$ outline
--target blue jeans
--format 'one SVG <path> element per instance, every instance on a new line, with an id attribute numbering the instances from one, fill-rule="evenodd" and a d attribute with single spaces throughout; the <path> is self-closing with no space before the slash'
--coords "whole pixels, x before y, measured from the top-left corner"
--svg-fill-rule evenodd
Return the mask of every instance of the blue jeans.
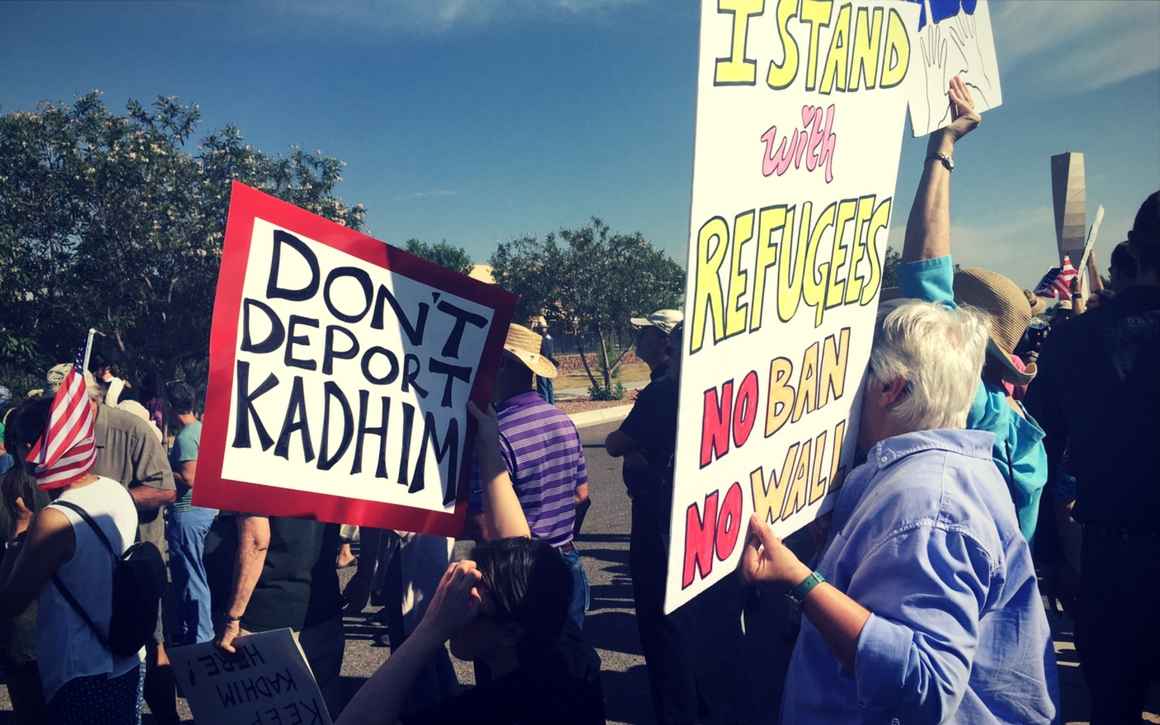
<path id="1" fill-rule="evenodd" d="M 180 511 L 169 508 L 166 513 L 166 537 L 170 554 L 171 590 L 168 600 L 167 633 L 170 646 L 179 646 L 210 641 L 214 636 L 210 593 L 204 560 L 205 539 L 217 513 L 215 509 L 192 507 L 188 510 Z"/>
<path id="2" fill-rule="evenodd" d="M 561 555 L 571 568 L 573 580 L 573 595 L 569 610 L 569 618 L 582 630 L 586 611 L 590 604 L 590 592 L 588 580 L 581 563 L 579 551 L 574 549 L 570 552 L 560 551 Z"/>

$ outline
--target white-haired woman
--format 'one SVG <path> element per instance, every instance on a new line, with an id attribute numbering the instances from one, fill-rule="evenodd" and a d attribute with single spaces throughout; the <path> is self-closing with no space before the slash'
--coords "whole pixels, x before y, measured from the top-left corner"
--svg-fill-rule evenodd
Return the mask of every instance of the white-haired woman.
<path id="1" fill-rule="evenodd" d="M 985 355 L 988 327 L 977 312 L 910 300 L 881 317 L 863 390 L 859 444 L 867 459 L 847 476 L 835 503 L 830 538 L 812 572 L 754 516 L 741 571 L 751 581 L 787 585 L 805 614 L 785 683 L 782 723 L 1052 723 L 1058 702 L 1053 648 L 1028 545 L 1020 531 L 1004 480 L 991 460 L 993 433 L 963 429 Z"/>

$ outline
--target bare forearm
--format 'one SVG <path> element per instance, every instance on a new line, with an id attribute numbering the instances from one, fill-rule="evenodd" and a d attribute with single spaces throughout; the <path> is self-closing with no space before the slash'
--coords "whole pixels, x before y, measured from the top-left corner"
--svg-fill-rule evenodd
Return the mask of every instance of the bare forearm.
<path id="1" fill-rule="evenodd" d="M 500 456 L 496 451 L 480 458 L 480 472 L 483 483 L 483 497 L 485 517 L 483 531 L 490 538 L 530 537 L 530 529 L 507 470 Z"/>
<path id="2" fill-rule="evenodd" d="M 335 725 L 394 725 L 397 721 L 404 699 L 422 668 L 444 643 L 428 629 L 420 626 L 358 691 L 344 709 Z"/>
<path id="3" fill-rule="evenodd" d="M 918 186 L 908 219 L 902 256 L 902 261 L 910 262 L 950 255 L 950 171 L 938 160 L 927 159 L 924 163 L 924 170 Z M 928 154 L 940 153 L 950 156 L 954 149 L 954 143 L 946 134 L 935 132 L 928 145 Z"/>
<path id="4" fill-rule="evenodd" d="M 171 489 L 165 490 L 146 485 L 138 485 L 128 490 L 139 512 L 147 513 L 155 511 L 163 506 L 173 503 L 176 499 L 176 491 Z"/>
<path id="5" fill-rule="evenodd" d="M 870 617 L 870 612 L 838 589 L 827 583 L 822 583 L 813 588 L 805 599 L 802 610 L 821 635 L 844 668 L 852 672 L 861 631 Z"/>
<path id="6" fill-rule="evenodd" d="M 227 603 L 226 614 L 232 617 L 240 617 L 244 614 L 263 569 L 268 547 L 268 538 L 246 533 L 244 524 L 242 524 L 235 564 L 233 594 Z"/>

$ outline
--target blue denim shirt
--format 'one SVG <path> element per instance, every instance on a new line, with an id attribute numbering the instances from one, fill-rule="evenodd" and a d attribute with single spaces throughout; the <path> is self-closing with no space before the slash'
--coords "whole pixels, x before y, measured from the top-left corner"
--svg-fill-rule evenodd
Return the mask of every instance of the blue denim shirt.
<path id="1" fill-rule="evenodd" d="M 817 629 L 804 617 L 787 675 L 782 715 L 783 723 L 1015 723 L 1055 723 L 1059 704 L 1053 645 L 1027 541 L 1021 536 L 1004 482 L 991 461 L 992 434 L 986 432 L 948 429 L 917 432 L 888 438 L 871 448 L 866 462 L 849 473 L 834 505 L 831 537 L 816 568 L 829 582 L 872 612 L 858 639 L 853 673 L 843 669 Z"/>
<path id="2" fill-rule="evenodd" d="M 1031 541 L 1036 528 L 1041 496 L 1048 476 L 1048 461 L 1043 441 L 1044 431 L 1025 409 L 1023 417 L 1013 414 L 1003 389 L 980 380 L 974 400 L 968 414 L 967 428 L 994 433 L 993 457 L 996 465 L 1006 481 L 1016 510 L 1020 529 L 1027 540 Z M 949 256 L 898 265 L 900 287 L 905 296 L 955 306 L 953 287 L 954 266 Z"/>

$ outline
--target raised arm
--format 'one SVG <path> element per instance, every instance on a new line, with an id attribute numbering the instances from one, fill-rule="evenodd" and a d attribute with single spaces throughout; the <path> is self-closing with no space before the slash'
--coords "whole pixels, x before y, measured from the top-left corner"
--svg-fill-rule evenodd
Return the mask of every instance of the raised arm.
<path id="1" fill-rule="evenodd" d="M 500 452 L 497 422 L 494 409 L 490 405 L 485 413 L 469 401 L 469 410 L 477 425 L 476 444 L 483 498 L 482 527 L 489 538 L 531 537 L 530 529 Z"/>
<path id="2" fill-rule="evenodd" d="M 238 514 L 237 519 L 238 542 L 233 583 L 230 596 L 225 603 L 225 617 L 218 629 L 217 646 L 230 653 L 235 653 L 234 640 L 241 634 L 240 619 L 244 614 L 262 571 L 270 541 L 270 530 L 269 519 L 264 516 Z"/>
<path id="3" fill-rule="evenodd" d="M 948 92 L 952 109 L 953 120 L 950 126 L 936 131 L 929 136 L 927 156 L 908 219 L 902 256 L 902 262 L 912 262 L 950 255 L 950 170 L 942 158 L 952 159 L 956 142 L 976 128 L 981 121 L 981 115 L 974 109 L 969 89 L 957 75 L 951 80 Z"/>

